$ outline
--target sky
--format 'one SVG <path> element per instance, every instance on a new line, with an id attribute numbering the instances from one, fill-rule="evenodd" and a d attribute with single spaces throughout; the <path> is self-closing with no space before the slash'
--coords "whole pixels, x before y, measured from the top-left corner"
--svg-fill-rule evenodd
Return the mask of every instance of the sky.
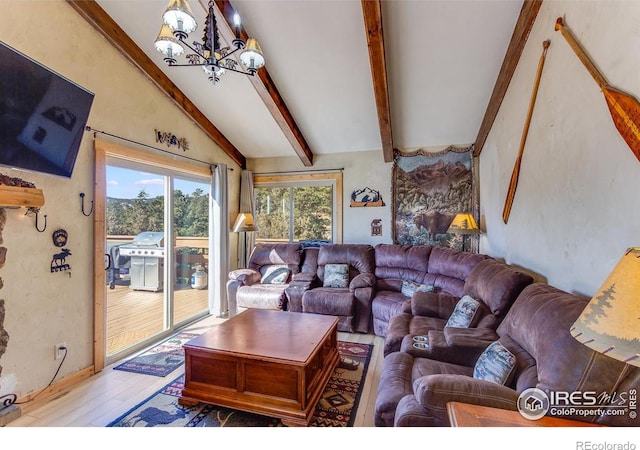
<path id="1" fill-rule="evenodd" d="M 111 166 L 107 166 L 106 176 L 107 182 L 107 197 L 126 199 L 136 198 L 139 192 L 143 189 L 148 193 L 150 198 L 163 195 L 165 179 L 164 175 L 143 172 L 129 169 Z M 190 181 L 181 179 L 174 179 L 174 188 L 180 190 L 186 194 L 191 194 L 197 187 L 208 193 L 209 187 L 208 183 Z"/>

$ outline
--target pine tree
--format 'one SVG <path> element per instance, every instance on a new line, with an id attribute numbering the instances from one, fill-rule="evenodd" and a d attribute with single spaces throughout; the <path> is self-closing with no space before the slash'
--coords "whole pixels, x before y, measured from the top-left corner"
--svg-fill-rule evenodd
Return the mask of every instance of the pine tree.
<path id="1" fill-rule="evenodd" d="M 605 308 L 611 308 L 612 306 L 610 300 L 615 300 L 615 284 L 613 284 L 601 292 L 603 293 L 596 297 L 597 301 L 591 305 L 589 312 L 584 316 L 584 324 L 597 324 L 600 317 L 605 317 L 607 316 Z"/>

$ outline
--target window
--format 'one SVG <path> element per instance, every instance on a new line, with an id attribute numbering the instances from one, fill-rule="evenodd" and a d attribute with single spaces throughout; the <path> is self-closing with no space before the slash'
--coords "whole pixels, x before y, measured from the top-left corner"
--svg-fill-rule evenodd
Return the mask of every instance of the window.
<path id="1" fill-rule="evenodd" d="M 342 240 L 341 214 L 342 208 L 342 173 L 323 173 L 321 174 L 265 176 L 257 174 L 254 178 L 254 203 L 257 225 L 256 242 L 298 242 L 304 240 L 323 240 L 338 243 Z"/>

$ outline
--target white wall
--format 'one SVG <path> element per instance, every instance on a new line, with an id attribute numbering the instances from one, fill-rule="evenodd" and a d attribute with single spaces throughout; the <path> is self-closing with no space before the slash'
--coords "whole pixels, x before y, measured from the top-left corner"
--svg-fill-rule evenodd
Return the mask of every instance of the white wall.
<path id="1" fill-rule="evenodd" d="M 636 97 L 640 97 L 640 1 L 559 1 L 545 0 L 542 6 L 500 110 L 480 157 L 480 191 L 481 225 L 486 231 L 481 240 L 481 251 L 529 269 L 551 284 L 568 291 L 588 295 L 593 294 L 628 247 L 640 245 L 639 220 L 640 164 L 614 126 L 602 92 L 559 31 L 553 31 L 556 19 L 561 17 L 610 84 Z M 543 42 L 546 38 L 551 40 L 545 63 L 523 157 L 520 177 L 510 218 L 506 226 L 502 220 L 502 211 L 513 167 L 517 155 Z"/>
<path id="2" fill-rule="evenodd" d="M 261 173 L 316 170 L 343 169 L 343 243 L 359 243 L 375 245 L 379 243 L 391 243 L 391 177 L 392 163 L 385 163 L 381 151 L 355 152 L 337 154 L 315 155 L 313 168 L 305 167 L 297 157 L 251 159 L 247 161 L 247 168 L 256 173 Z M 349 206 L 352 191 L 365 187 L 379 191 L 386 206 L 373 208 L 363 207 L 357 208 Z M 371 222 L 375 219 L 382 219 L 382 236 L 371 236 Z"/>
<path id="3" fill-rule="evenodd" d="M 58 376 L 58 380 L 93 364 L 93 218 L 82 216 L 79 192 L 85 192 L 87 202 L 93 199 L 93 149 L 92 134 L 85 133 L 72 178 L 67 179 L 1 168 L 0 172 L 32 182 L 44 191 L 45 205 L 40 212 L 47 215 L 47 230 L 39 234 L 34 227 L 34 217 L 24 217 L 24 209 L 8 210 L 3 245 L 8 248 L 6 264 L 0 271 L 4 284 L 0 297 L 5 299 L 6 316 L 4 325 L 9 334 L 7 350 L 1 360 L 0 394 L 15 393 L 19 396 L 44 388 L 54 375 L 59 363 L 55 361 L 53 348 L 56 343 L 66 342 L 69 352 Z M 3 1 L 0 19 L 0 39 L 4 42 L 95 93 L 95 97 L 89 120 L 89 126 L 156 147 L 154 129 L 171 131 L 178 136 L 187 138 L 191 148 L 186 156 L 210 162 L 225 163 L 236 170 L 229 173 L 230 193 L 230 216 L 235 217 L 239 192 L 239 167 L 137 69 L 133 66 L 64 1 Z M 58 228 L 65 228 L 69 234 L 68 247 L 72 254 L 66 261 L 72 266 L 69 272 L 50 273 L 51 256 L 60 250 L 52 244 L 51 233 Z"/>

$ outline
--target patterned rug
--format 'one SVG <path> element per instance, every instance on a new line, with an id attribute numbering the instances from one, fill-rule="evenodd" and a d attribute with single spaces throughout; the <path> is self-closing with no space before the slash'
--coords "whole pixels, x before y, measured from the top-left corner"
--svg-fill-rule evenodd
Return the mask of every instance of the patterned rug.
<path id="1" fill-rule="evenodd" d="M 279 419 L 272 418 L 218 406 L 201 403 L 193 407 L 185 407 L 178 404 L 178 399 L 184 384 L 184 373 L 150 397 L 107 425 L 107 427 L 280 427 L 284 426 Z M 310 426 L 317 427 L 349 427 L 353 425 L 371 355 L 372 345 L 345 342 L 339 341 L 338 346 L 340 362 L 329 380 L 319 401 Z"/>
<path id="2" fill-rule="evenodd" d="M 180 332 L 140 355 L 128 360 L 112 369 L 163 377 L 167 375 L 184 364 L 184 351 L 182 347 L 185 343 L 200 335 L 199 333 Z"/>

